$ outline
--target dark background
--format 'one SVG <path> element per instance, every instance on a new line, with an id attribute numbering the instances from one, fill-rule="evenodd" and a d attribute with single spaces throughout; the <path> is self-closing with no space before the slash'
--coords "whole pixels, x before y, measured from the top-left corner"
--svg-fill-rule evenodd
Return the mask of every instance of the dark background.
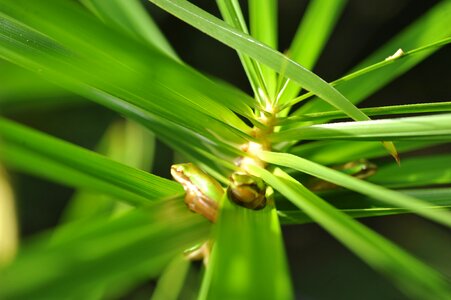
<path id="1" fill-rule="evenodd" d="M 316 225 L 293 225 L 284 228 L 284 235 L 292 274 L 298 298 L 303 299 L 404 299 L 390 283 L 370 269 L 324 231 Z M 439 1 L 387 0 L 372 1 L 364 0 L 350 0 L 314 71 L 329 82 L 339 77 Z M 250 88 L 235 52 L 162 11 L 145 2 L 149 10 L 183 60 L 197 69 L 225 80 L 250 93 Z M 420 102 L 449 101 L 451 97 L 449 86 L 451 57 L 449 49 L 442 49 L 407 73 L 367 99 L 361 106 L 374 106 Z M 364 219 L 364 223 L 442 271 L 451 276 L 451 240 L 448 233 L 444 228 L 411 215 Z M 55 108 L 44 111 L 12 114 L 14 118 L 29 125 L 92 150 L 110 122 L 119 118 L 115 113 L 93 104 L 63 108 Z M 23 174 L 11 173 L 17 195 L 22 237 L 26 237 L 56 225 L 61 212 L 74 190 Z M 280 0 L 279 9 L 279 50 L 284 50 L 288 47 L 308 1 L 292 0 Z M 170 150 L 159 142 L 154 173 L 167 177 L 171 160 L 161 157 L 173 157 Z M 212 13 L 218 15 L 215 2 L 211 0 L 192 1 Z"/>

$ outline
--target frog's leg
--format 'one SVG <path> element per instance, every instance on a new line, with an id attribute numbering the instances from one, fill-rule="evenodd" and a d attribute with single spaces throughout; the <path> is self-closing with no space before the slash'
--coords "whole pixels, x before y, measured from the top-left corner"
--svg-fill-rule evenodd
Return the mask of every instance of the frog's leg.
<path id="1" fill-rule="evenodd" d="M 194 193 L 187 189 L 186 194 L 184 201 L 190 210 L 203 216 L 213 223 L 215 223 L 217 215 L 218 207 L 218 203 L 204 196 L 199 193 Z"/>
<path id="2" fill-rule="evenodd" d="M 211 251 L 213 244 L 214 243 L 210 240 L 207 241 L 193 248 L 186 251 L 185 253 L 185 257 L 190 260 L 192 261 L 196 261 L 203 260 L 203 264 L 207 267 L 208 263 L 211 253 Z"/>

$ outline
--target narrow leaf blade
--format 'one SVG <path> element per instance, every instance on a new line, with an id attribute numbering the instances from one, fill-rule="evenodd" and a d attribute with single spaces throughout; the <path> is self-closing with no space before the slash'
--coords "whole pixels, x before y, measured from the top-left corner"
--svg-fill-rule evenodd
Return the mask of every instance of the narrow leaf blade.
<path id="1" fill-rule="evenodd" d="M 353 69 L 358 70 L 381 61 L 390 56 L 397 50 L 401 48 L 405 51 L 418 48 L 445 38 L 448 38 L 451 33 L 451 19 L 448 17 L 451 12 L 451 1 L 441 1 L 418 19 L 363 61 Z M 349 82 L 344 82 L 336 88 L 354 103 L 358 103 L 399 76 L 406 72 L 438 50 L 440 48 L 436 48 L 425 51 L 420 54 L 401 60 L 395 64 L 391 64 L 387 67 L 367 74 Z M 330 106 L 317 99 L 299 109 L 299 114 L 313 112 L 330 110 Z"/>
<path id="2" fill-rule="evenodd" d="M 311 175 L 366 195 L 371 198 L 387 203 L 396 207 L 409 209 L 419 215 L 449 227 L 451 227 L 451 213 L 444 211 L 433 211 L 429 210 L 429 204 L 414 198 L 356 178 L 312 162 L 307 160 L 290 154 L 270 152 L 265 151 L 259 155 L 264 161 L 278 165 L 288 167 Z"/>
<path id="3" fill-rule="evenodd" d="M 289 150 L 290 153 L 324 165 L 330 165 L 349 162 L 361 159 L 371 159 L 386 156 L 386 152 L 379 142 L 363 141 L 348 141 L 326 140 L 322 140 L 296 146 Z M 423 149 L 432 146 L 442 144 L 447 142 L 421 141 L 397 141 L 397 148 L 399 153 L 403 153 L 420 149 Z"/>
<path id="4" fill-rule="evenodd" d="M 451 155 L 447 154 L 438 155 L 421 157 L 416 157 L 405 159 L 400 166 L 392 164 L 386 164 L 378 168 L 377 173 L 368 180 L 374 183 L 390 187 L 402 187 L 423 186 L 430 185 L 447 184 L 451 183 Z"/>
<path id="5" fill-rule="evenodd" d="M 232 204 L 225 196 L 222 209 L 215 230 L 215 239 L 212 256 L 203 283 L 200 299 L 253 299 L 292 299 L 293 295 L 284 252 L 280 227 L 276 211 L 273 205 L 269 205 L 262 210 L 255 211 Z"/>
<path id="6" fill-rule="evenodd" d="M 178 60 L 177 55 L 165 37 L 151 18 L 142 5 L 139 0 L 120 0 L 108 1 L 108 2 L 100 0 L 81 0 L 82 3 L 89 8 L 103 20 L 107 23 L 117 27 L 129 35 L 159 49 L 161 52 L 165 53 L 176 60 Z"/>
<path id="7" fill-rule="evenodd" d="M 276 0 L 249 0 L 249 10 L 250 32 L 255 39 L 260 41 L 272 48 L 277 50 L 277 12 L 278 12 Z M 276 78 L 276 73 L 270 68 L 265 65 L 261 66 L 262 72 L 270 98 L 275 98 Z"/>
<path id="8" fill-rule="evenodd" d="M 374 203 L 371 199 L 365 196 L 353 193 L 346 192 L 338 194 L 341 199 L 345 199 L 346 205 L 344 206 L 350 208 L 337 208 L 342 212 L 353 218 L 360 218 L 384 216 L 398 214 L 412 213 L 413 212 L 407 209 L 391 207 L 387 205 Z M 398 190 L 397 191 L 422 200 L 430 204 L 429 209 L 437 209 L 442 210 L 451 208 L 451 188 L 439 188 L 431 189 L 426 189 Z M 278 212 L 279 216 L 283 224 L 301 224 L 308 223 L 313 221 L 303 210 L 283 210 Z M 324 195 L 325 199 L 336 206 L 337 202 L 337 195 Z"/>
<path id="9" fill-rule="evenodd" d="M 218 40 L 231 47 L 270 67 L 277 72 L 284 72 L 285 76 L 296 81 L 305 88 L 311 91 L 338 109 L 344 111 L 347 115 L 356 120 L 366 120 L 370 119 L 351 103 L 345 97 L 319 77 L 300 65 L 266 45 L 249 36 L 237 30 L 185 0 L 149 0 L 152 2 L 191 25 Z"/>
<path id="10" fill-rule="evenodd" d="M 2 161 L 14 167 L 67 184 L 78 187 L 82 187 L 106 193 L 123 200 L 127 200 L 134 204 L 148 204 L 152 199 L 156 199 L 183 194 L 180 185 L 174 182 L 128 166 L 118 163 L 92 152 L 27 128 L 6 119 L 0 119 L 0 132 L 2 139 L 2 146 L 0 150 Z"/>
<path id="11" fill-rule="evenodd" d="M 302 65 L 306 68 L 311 70 L 315 64 L 336 24 L 347 1 L 343 0 L 330 1 L 326 0 L 314 0 L 309 2 L 307 9 L 296 32 L 293 40 L 288 50 L 289 57 Z M 293 82 L 289 82 L 280 96 L 280 103 L 284 103 L 295 97 L 299 92 L 301 87 Z"/>
<path id="12" fill-rule="evenodd" d="M 438 273 L 379 235 L 337 210 L 279 169 L 276 176 L 263 169 L 253 166 L 251 170 L 254 175 L 259 176 L 304 211 L 325 229 L 372 267 L 393 280 L 404 293 L 416 298 L 434 297 L 439 298 L 445 298 L 450 296 L 451 292 L 448 282 Z"/>
<path id="13" fill-rule="evenodd" d="M 418 140 L 424 140 L 449 141 L 451 133 L 451 114 L 442 114 L 423 116 L 376 120 L 353 122 L 345 122 L 306 126 L 302 126 L 273 134 L 272 141 L 280 141 L 309 139 L 318 140 L 326 139 L 365 140 L 405 140 L 409 139 Z"/>
<path id="14" fill-rule="evenodd" d="M 111 220 L 100 220 L 81 229 L 74 225 L 63 227 L 57 232 L 58 239 L 43 238 L 25 248 L 14 262 L 0 271 L 1 286 L 0 295 L 2 299 L 28 299 L 32 298 L 49 299 L 59 299 L 66 298 L 74 293 L 78 295 L 89 292 L 102 285 L 117 284 L 133 284 L 158 275 L 166 264 L 176 255 L 206 237 L 209 230 L 208 222 L 199 216 L 189 212 L 181 199 L 175 199 L 170 201 L 159 202 L 146 209 L 135 210 L 119 218 Z"/>

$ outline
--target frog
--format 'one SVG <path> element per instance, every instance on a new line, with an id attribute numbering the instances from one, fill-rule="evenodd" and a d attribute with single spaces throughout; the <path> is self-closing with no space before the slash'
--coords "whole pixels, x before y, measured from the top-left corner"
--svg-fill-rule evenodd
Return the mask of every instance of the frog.
<path id="1" fill-rule="evenodd" d="M 213 223 L 216 223 L 219 203 L 224 194 L 224 189 L 215 179 L 207 174 L 194 164 L 190 163 L 184 163 L 182 164 L 176 164 L 171 166 L 171 174 L 175 180 L 181 184 L 185 191 L 185 203 L 190 210 L 203 216 Z M 185 251 L 185 257 L 189 260 L 195 261 L 198 260 L 202 260 L 205 266 L 207 266 L 213 244 L 213 240 L 207 240 L 190 248 Z"/>
<path id="2" fill-rule="evenodd" d="M 360 160 L 353 161 L 340 165 L 334 167 L 334 169 L 338 170 L 344 173 L 360 179 L 364 179 L 374 175 L 377 170 L 377 166 L 373 163 L 365 159 L 358 159 Z"/>
<path id="3" fill-rule="evenodd" d="M 377 165 L 365 159 L 356 160 L 339 165 L 332 166 L 332 168 L 343 173 L 354 177 L 360 179 L 365 179 L 375 174 L 377 170 Z M 307 184 L 310 190 L 315 191 L 319 191 L 328 190 L 338 187 L 334 184 L 317 178 L 312 178 Z"/>
<path id="4" fill-rule="evenodd" d="M 182 164 L 176 164 L 171 166 L 171 174 L 176 181 L 182 184 L 186 194 L 184 200 L 190 210 L 203 216 L 213 223 L 216 222 L 219 202 L 224 194 L 224 190 L 220 183 L 218 182 L 195 165 L 191 163 L 184 163 Z"/>
<path id="5" fill-rule="evenodd" d="M 213 223 L 217 220 L 218 209 L 219 203 L 224 194 L 224 190 L 220 183 L 192 163 L 184 163 L 182 164 L 176 164 L 171 166 L 171 174 L 175 180 L 181 184 L 185 191 L 185 196 L 184 201 L 190 210 L 203 216 Z M 230 184 L 227 190 L 227 194 L 230 199 L 237 204 L 255 210 L 265 207 L 266 203 L 265 193 L 266 189 L 264 182 L 260 179 L 245 173 L 235 172 L 230 176 Z M 208 240 L 185 251 L 185 257 L 190 260 L 203 260 L 204 265 L 207 266 L 213 244 L 213 241 Z"/>
<path id="6" fill-rule="evenodd" d="M 266 186 L 264 182 L 259 178 L 248 174 L 243 172 L 234 172 L 230 178 L 230 184 L 227 190 L 228 196 L 233 202 L 239 205 L 250 209 L 257 210 L 264 208 L 266 205 Z"/>

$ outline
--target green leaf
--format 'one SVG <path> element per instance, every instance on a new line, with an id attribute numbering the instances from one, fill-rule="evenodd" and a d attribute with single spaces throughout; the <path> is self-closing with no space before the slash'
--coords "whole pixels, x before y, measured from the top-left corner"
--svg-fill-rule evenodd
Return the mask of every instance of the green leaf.
<path id="1" fill-rule="evenodd" d="M 277 12 L 278 12 L 276 0 L 248 0 L 249 8 L 249 18 L 251 35 L 256 39 L 274 49 L 277 49 L 277 38 Z M 261 68 L 270 99 L 275 99 L 276 87 L 276 73 L 270 68 L 264 65 Z"/>
<path id="2" fill-rule="evenodd" d="M 14 111 L 22 111 L 28 109 L 46 109 L 60 105 L 84 103 L 81 98 L 73 96 L 65 90 L 44 80 L 35 74 L 8 62 L 0 60 L 0 83 L 0 111 L 4 113 Z"/>
<path id="3" fill-rule="evenodd" d="M 277 33 L 277 15 L 278 11 L 277 6 L 277 0 L 249 0 L 249 17 L 250 23 L 251 35 L 258 40 L 266 44 L 274 49 L 277 49 L 278 40 Z"/>
<path id="4" fill-rule="evenodd" d="M 352 218 L 359 218 L 376 217 L 392 215 L 411 213 L 411 211 L 407 209 L 397 208 L 370 208 L 366 209 L 339 209 L 339 211 L 347 215 Z M 281 219 L 282 224 L 303 224 L 313 222 L 313 220 L 309 217 L 302 211 L 278 211 L 279 216 Z M 430 207 L 429 209 L 439 209 L 437 210 L 450 209 L 451 207 L 451 203 L 448 205 Z"/>
<path id="5" fill-rule="evenodd" d="M 436 184 L 447 184 L 451 183 L 451 155 L 444 154 L 431 156 L 408 158 L 402 161 L 402 164 L 399 166 L 391 164 L 386 164 L 378 168 L 378 171 L 368 180 L 374 183 L 390 187 L 398 187 L 421 186 Z"/>
<path id="6" fill-rule="evenodd" d="M 412 117 L 408 117 L 392 119 L 374 120 L 355 122 L 348 122 L 334 123 L 305 126 L 275 133 L 271 137 L 271 141 L 306 140 L 311 139 L 315 140 L 330 139 L 361 140 L 359 141 L 370 140 L 400 140 L 407 139 L 420 140 L 451 141 L 451 114 L 438 114 L 434 115 Z"/>
<path id="7" fill-rule="evenodd" d="M 382 157 L 387 155 L 386 151 L 379 142 L 363 141 L 347 141 L 323 140 L 303 144 L 298 146 L 296 146 L 289 150 L 290 153 L 324 165 L 330 165 L 348 162 L 364 158 L 367 159 Z M 395 143 L 399 153 L 401 153 L 421 149 L 445 142 L 423 141 L 399 141 Z"/>
<path id="8" fill-rule="evenodd" d="M 114 289 L 121 285 L 128 283 L 133 285 L 158 275 L 167 263 L 186 248 L 207 237 L 209 229 L 208 222 L 199 216 L 189 212 L 181 199 L 176 199 L 153 204 L 150 208 L 136 210 L 113 220 L 99 220 L 80 230 L 77 224 L 60 228 L 56 234 L 58 239 L 54 238 L 49 245 L 49 238 L 42 238 L 33 244 L 26 247 L 12 264 L 0 271 L 0 299 L 61 299 L 89 292 L 100 285 L 117 284 L 109 289 L 112 298 L 118 298 Z"/>
<path id="9" fill-rule="evenodd" d="M 141 170 L 148 171 L 152 170 L 155 150 L 155 136 L 148 130 L 142 126 L 132 121 L 124 120 L 114 122 L 109 126 L 99 142 L 97 146 L 97 152 L 106 156 L 116 161 Z"/>
<path id="10" fill-rule="evenodd" d="M 444 225 L 451 227 L 451 213 L 444 211 L 433 211 L 428 209 L 430 205 L 420 200 L 403 194 L 356 178 L 335 170 L 323 166 L 307 160 L 290 154 L 263 151 L 257 155 L 264 161 L 277 165 L 288 167 L 308 174 L 346 188 L 358 192 L 378 201 L 383 202 L 401 208 L 406 208 L 419 215 Z"/>
<path id="11" fill-rule="evenodd" d="M 294 80 L 326 101 L 337 108 L 345 112 L 347 115 L 356 120 L 366 120 L 370 119 L 351 103 L 340 93 L 315 74 L 293 61 L 289 59 L 281 53 L 264 44 L 244 33 L 239 31 L 192 4 L 184 0 L 149 0 L 152 2 L 201 31 L 207 34 L 240 52 L 249 56 L 257 61 L 270 67 L 277 72 L 283 71 L 286 77 Z"/>
<path id="12" fill-rule="evenodd" d="M 397 206 L 382 202 L 378 203 L 368 196 L 344 189 L 336 189 L 322 192 L 318 192 L 320 196 L 338 208 L 342 209 L 367 208 L 397 208 Z M 443 187 L 437 188 L 423 188 L 401 189 L 397 189 L 396 191 L 425 201 L 430 204 L 429 207 L 447 206 L 450 200 L 449 196 L 451 192 L 451 188 Z"/>
<path id="13" fill-rule="evenodd" d="M 333 1 L 325 0 L 312 0 L 309 4 L 296 32 L 293 40 L 287 52 L 289 57 L 293 60 L 299 63 L 306 68 L 311 70 L 315 64 L 336 24 L 347 1 L 345 0 L 337 0 Z M 286 87 L 281 91 L 280 98 L 280 103 L 284 103 L 293 98 L 299 93 L 301 87 L 292 81 L 287 83 Z"/>
<path id="14" fill-rule="evenodd" d="M 223 204 L 218 221 L 214 228 L 215 238 L 212 254 L 203 283 L 200 299 L 293 299 L 292 290 L 284 252 L 280 227 L 276 211 L 272 203 L 268 205 L 263 209 L 256 211 L 241 207 L 231 203 L 225 195 Z"/>
<path id="15" fill-rule="evenodd" d="M 262 107 L 265 107 L 269 99 L 266 82 L 262 72 L 262 66 L 257 62 L 246 55 L 243 55 L 238 52 L 241 63 L 250 83 L 256 98 Z M 222 16 L 226 22 L 244 33 L 248 34 L 248 30 L 238 1 L 234 0 L 216 0 L 217 3 Z"/>
<path id="16" fill-rule="evenodd" d="M 308 214 L 311 218 L 335 237 L 363 260 L 376 270 L 388 277 L 405 293 L 414 298 L 422 299 L 429 298 L 445 299 L 451 296 L 451 292 L 449 284 L 441 275 L 384 238 L 339 211 L 311 192 L 298 182 L 279 169 L 276 176 L 265 170 L 251 165 L 250 169 L 254 176 L 259 176 L 275 189 L 281 193 L 297 206 Z"/>
<path id="17" fill-rule="evenodd" d="M 234 143 L 244 143 L 249 127 L 228 108 L 252 119 L 254 114 L 247 104 L 254 104 L 253 100 L 241 92 L 225 84 L 219 84 L 208 79 L 192 69 L 172 60 L 168 57 L 106 27 L 97 19 L 90 15 L 73 2 L 50 0 L 43 3 L 14 1 L 8 0 L 0 3 L 0 23 L 0 56 L 39 73 L 45 77 L 77 93 L 130 117 L 155 131 L 166 142 L 182 153 L 193 155 L 194 144 L 205 152 L 212 152 L 212 148 L 225 156 L 237 151 Z M 221 131 L 221 136 L 212 133 Z M 29 9 L 25 10 L 21 9 L 26 5 Z M 65 24 L 57 27 L 53 24 Z"/>
<path id="18" fill-rule="evenodd" d="M 395 115 L 396 114 L 414 114 L 419 113 L 442 112 L 446 112 L 451 111 L 451 102 L 439 102 L 437 103 L 424 103 L 400 105 L 396 105 L 379 107 L 364 108 L 360 110 L 369 116 Z M 293 124 L 304 121 L 324 122 L 335 119 L 341 118 L 345 118 L 346 116 L 343 112 L 339 111 L 325 111 L 327 112 L 312 113 L 299 116 L 293 116 L 280 120 L 278 124 L 281 126 Z"/>
<path id="19" fill-rule="evenodd" d="M 330 83 L 333 86 L 339 86 L 344 83 L 353 81 L 361 77 L 366 74 L 382 69 L 393 64 L 400 64 L 404 60 L 412 56 L 416 56 L 421 54 L 426 51 L 434 51 L 451 42 L 451 38 L 446 38 L 423 46 L 405 52 L 400 49 L 401 52 L 400 56 L 396 56 L 393 58 L 387 58 L 384 60 L 364 68 L 351 73 L 351 74 L 342 77 Z M 287 107 L 308 99 L 314 95 L 310 92 L 302 95 L 294 99 L 292 99 L 284 105 Z M 316 115 L 316 113 L 310 113 L 305 114 L 302 107 L 296 111 L 292 114 L 298 116 L 311 115 Z M 324 109 L 327 114 L 328 110 L 325 107 Z M 306 107 L 310 106 L 306 103 Z"/>
<path id="20" fill-rule="evenodd" d="M 298 82 L 304 87 L 317 95 L 330 104 L 342 111 L 355 120 L 369 120 L 369 117 L 364 114 L 347 99 L 335 89 L 315 74 L 278 52 L 265 45 L 246 34 L 237 30 L 185 0 L 149 0 L 191 25 L 229 46 L 272 68 L 278 72 L 284 71 L 285 76 Z M 393 143 L 387 141 L 382 144 L 394 158 L 399 161 L 396 149 Z M 274 108 L 265 108 L 266 111 L 273 112 Z"/>
<path id="21" fill-rule="evenodd" d="M 165 37 L 161 32 L 155 23 L 138 0 L 116 0 L 112 1 L 92 0 L 80 0 L 84 5 L 90 9 L 101 19 L 106 23 L 116 26 L 119 29 L 138 40 L 144 41 L 149 45 L 154 46 L 174 59 L 178 60 L 177 54 L 174 51 Z"/>
<path id="22" fill-rule="evenodd" d="M 412 50 L 407 51 L 399 50 L 401 54 L 392 58 L 387 58 L 374 64 L 358 70 L 353 72 L 348 75 L 341 77 L 341 78 L 330 83 L 333 86 L 339 86 L 344 83 L 349 82 L 349 83 L 369 73 L 382 69 L 391 65 L 397 65 L 402 63 L 407 58 L 420 55 L 424 52 L 429 51 L 434 51 L 451 42 L 451 38 L 445 38 L 420 47 Z M 314 93 L 309 92 L 289 101 L 285 106 L 290 106 L 310 98 Z M 303 112 L 303 106 L 296 111 L 292 114 L 299 116 L 310 115 Z M 310 104 L 306 104 L 307 108 Z M 316 115 L 315 113 L 311 113 L 312 115 Z M 315 104 L 311 104 L 312 106 Z"/>
<path id="23" fill-rule="evenodd" d="M 97 151 L 102 154 L 111 159 L 129 166 L 146 171 L 151 170 L 151 162 L 153 159 L 155 143 L 154 135 L 141 126 L 131 121 L 119 121 L 111 124 L 100 141 L 97 147 Z M 131 207 L 122 202 L 118 203 L 113 197 L 87 190 L 81 190 L 76 192 L 69 202 L 66 206 L 61 218 L 65 222 L 83 219 L 96 218 L 103 215 L 116 212 L 121 212 Z"/>
<path id="24" fill-rule="evenodd" d="M 355 67 L 353 71 L 358 70 L 377 63 L 383 61 L 394 53 L 401 47 L 404 51 L 418 48 L 450 37 L 451 31 L 451 20 L 449 16 L 451 12 L 451 1 L 447 0 L 440 2 L 413 23 L 375 52 Z M 345 81 L 336 88 L 351 101 L 354 103 L 358 103 L 396 78 L 406 72 L 438 50 L 440 48 L 433 48 L 400 60 L 395 60 L 385 67 L 358 77 L 353 80 Z M 324 103 L 319 99 L 315 99 L 301 108 L 296 114 L 303 114 L 311 112 L 324 111 L 331 110 L 331 106 Z"/>
<path id="25" fill-rule="evenodd" d="M 342 12 L 347 1 L 345 0 L 332 1 L 322 0 L 312 0 L 309 4 L 298 28 L 288 51 L 291 58 L 309 69 L 313 67 L 317 60 Z"/>
<path id="26" fill-rule="evenodd" d="M 95 153 L 54 138 L 27 128 L 8 120 L 0 118 L 0 134 L 2 138 L 2 146 L 0 150 L 0 156 L 5 163 L 10 166 L 36 175 L 45 177 L 55 181 L 73 186 L 101 192 L 131 203 L 135 205 L 140 204 L 147 204 L 154 200 L 171 196 L 184 194 L 181 186 L 174 182 L 151 174 L 113 161 Z"/>
<path id="27" fill-rule="evenodd" d="M 377 205 L 376 208 L 371 199 L 358 194 L 340 193 L 339 195 L 340 199 L 346 198 L 347 207 L 360 207 L 364 203 L 371 202 L 371 204 L 364 208 L 350 208 L 338 209 L 342 212 L 353 218 L 361 218 L 382 216 L 400 214 L 411 213 L 411 211 L 407 209 L 391 207 L 384 205 Z M 451 188 L 437 188 L 435 189 L 424 189 L 402 190 L 397 191 L 422 200 L 430 204 L 429 209 L 451 209 Z M 306 213 L 300 210 L 283 210 L 278 212 L 280 219 L 283 224 L 301 224 L 308 223 L 313 221 Z M 331 195 L 335 201 L 330 200 L 332 204 L 336 205 L 337 199 Z"/>
<path id="28" fill-rule="evenodd" d="M 175 257 L 165 269 L 161 276 L 159 278 L 154 292 L 152 295 L 151 300 L 175 300 L 180 299 L 180 293 L 182 289 L 184 282 L 189 270 L 190 263 L 188 259 L 182 255 L 179 255 Z"/>

